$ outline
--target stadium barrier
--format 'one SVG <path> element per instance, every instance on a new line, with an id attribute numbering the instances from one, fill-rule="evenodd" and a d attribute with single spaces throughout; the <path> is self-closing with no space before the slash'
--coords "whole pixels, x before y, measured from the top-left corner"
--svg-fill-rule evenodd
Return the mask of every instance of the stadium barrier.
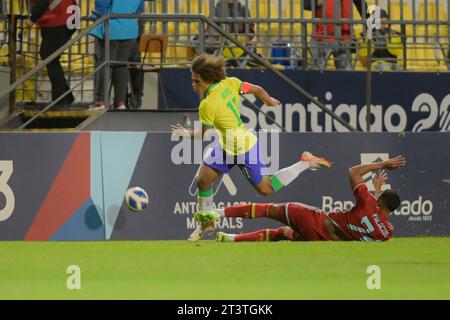
<path id="1" fill-rule="evenodd" d="M 1 158 L 0 163 L 0 240 L 134 240 L 185 239 L 195 226 L 193 214 L 196 210 L 196 195 L 195 178 L 202 156 L 192 154 L 191 148 L 202 144 L 182 143 L 168 133 L 124 132 L 85 132 L 81 133 L 0 133 Z M 402 198 L 402 207 L 389 218 L 395 228 L 395 236 L 450 236 L 449 196 L 450 188 L 450 144 L 449 133 L 424 133 L 403 134 L 383 133 L 377 134 L 355 133 L 305 134 L 293 133 L 273 134 L 270 139 L 270 147 L 266 159 L 270 161 L 271 172 L 297 161 L 301 151 L 308 150 L 320 155 L 325 155 L 335 163 L 332 169 L 315 172 L 305 172 L 291 185 L 268 198 L 258 195 L 236 168 L 222 178 L 215 188 L 215 205 L 219 207 L 242 202 L 302 202 L 328 210 L 339 210 L 350 206 L 353 199 L 347 176 L 347 169 L 352 165 L 382 160 L 400 154 L 408 158 L 408 165 L 390 174 L 387 186 L 398 191 Z M 218 223 L 218 229 L 236 233 L 278 226 L 265 218 L 251 221 L 224 219 Z M 133 186 L 141 186 L 149 193 L 150 206 L 140 213 L 129 212 L 123 200 L 126 189 Z M 203 142 L 204 148 L 211 142 Z M 374 189 L 368 182 L 369 189 Z"/>

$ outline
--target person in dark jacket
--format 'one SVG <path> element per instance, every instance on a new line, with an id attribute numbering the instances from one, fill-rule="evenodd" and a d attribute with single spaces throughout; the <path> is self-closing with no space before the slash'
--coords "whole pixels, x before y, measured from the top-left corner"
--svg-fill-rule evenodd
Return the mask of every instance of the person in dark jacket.
<path id="1" fill-rule="evenodd" d="M 44 60 L 50 56 L 70 40 L 76 29 L 68 29 L 67 22 L 71 15 L 69 7 L 77 4 L 77 0 L 31 0 L 31 14 L 29 26 L 35 24 L 40 28 L 42 40 L 40 51 L 40 57 Z M 52 101 L 56 100 L 70 89 L 63 70 L 60 60 L 60 55 L 47 65 L 47 69 L 52 88 Z M 57 107 L 64 107 L 69 106 L 75 99 L 71 92 L 66 97 L 56 104 Z"/>
<path id="2" fill-rule="evenodd" d="M 133 109 L 140 109 L 142 105 L 142 99 L 144 95 L 144 72 L 140 66 L 135 65 L 130 67 L 131 92 L 128 93 L 128 108 Z M 144 32 L 144 21 L 140 20 L 138 23 L 139 27 L 139 35 L 132 49 L 130 56 L 129 61 L 133 63 L 142 63 L 140 47 L 141 37 Z"/>
<path id="3" fill-rule="evenodd" d="M 371 66 L 372 70 L 377 71 L 394 71 L 399 70 L 398 59 L 401 58 L 403 51 L 402 38 L 402 34 L 390 28 L 388 23 L 389 15 L 387 11 L 374 5 L 368 7 L 368 12 L 371 18 L 375 16 L 375 10 L 378 8 L 381 20 L 380 29 L 375 29 L 372 31 L 373 35 L 373 44 L 371 54 L 372 65 Z M 368 67 L 369 62 L 368 57 L 367 43 L 365 39 L 363 39 L 364 35 L 362 33 L 360 37 L 364 40 L 360 49 L 358 57 L 363 66 Z"/>
<path id="4" fill-rule="evenodd" d="M 240 2 L 236 0 L 220 0 L 215 7 L 214 13 L 216 17 L 229 18 L 251 18 L 250 12 L 248 8 Z M 227 31 L 234 34 L 255 33 L 255 27 L 254 23 L 225 23 L 221 25 L 223 27 L 228 26 L 229 29 Z"/>

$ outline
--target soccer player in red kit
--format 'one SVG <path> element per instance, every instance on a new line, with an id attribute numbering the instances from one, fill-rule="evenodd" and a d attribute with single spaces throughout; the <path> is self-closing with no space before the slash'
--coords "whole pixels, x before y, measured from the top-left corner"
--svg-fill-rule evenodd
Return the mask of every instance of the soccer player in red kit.
<path id="1" fill-rule="evenodd" d="M 398 156 L 382 162 L 354 166 L 349 169 L 350 184 L 357 203 L 349 209 L 341 211 L 327 212 L 301 203 L 263 204 L 257 203 L 233 206 L 206 212 L 196 212 L 195 217 L 207 231 L 213 231 L 215 221 L 222 216 L 229 217 L 253 218 L 266 217 L 276 220 L 286 225 L 277 229 L 265 229 L 250 233 L 242 234 L 228 234 L 221 232 L 217 233 L 216 240 L 225 242 L 232 241 L 277 241 L 281 240 L 304 241 L 349 241 L 353 240 L 366 241 L 384 241 L 390 239 L 393 233 L 393 227 L 388 220 L 388 215 L 399 208 L 401 202 L 398 194 L 392 190 L 381 191 L 382 186 L 387 178 L 387 173 L 383 171 L 374 177 L 375 197 L 370 193 L 363 179 L 363 174 L 381 169 L 394 170 L 406 164 L 406 159 L 402 156 Z"/>

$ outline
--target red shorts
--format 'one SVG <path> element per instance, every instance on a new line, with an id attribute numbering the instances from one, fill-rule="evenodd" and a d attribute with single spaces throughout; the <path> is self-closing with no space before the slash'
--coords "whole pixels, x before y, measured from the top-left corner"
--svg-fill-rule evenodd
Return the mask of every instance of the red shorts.
<path id="1" fill-rule="evenodd" d="M 300 241 L 320 241 L 333 240 L 332 236 L 326 227 L 325 222 L 328 219 L 324 212 L 317 208 L 298 203 L 286 203 L 280 206 L 280 210 L 283 210 L 284 220 L 286 220 L 286 224 L 294 230 L 294 239 Z"/>

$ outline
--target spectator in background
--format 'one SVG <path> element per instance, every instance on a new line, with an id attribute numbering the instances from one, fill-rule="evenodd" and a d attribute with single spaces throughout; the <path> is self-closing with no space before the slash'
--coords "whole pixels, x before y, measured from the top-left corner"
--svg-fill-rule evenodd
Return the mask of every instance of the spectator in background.
<path id="1" fill-rule="evenodd" d="M 214 16 L 218 18 L 251 18 L 250 12 L 247 7 L 237 0 L 219 0 L 214 9 Z M 220 26 L 228 32 L 236 35 L 243 34 L 254 34 L 255 32 L 253 23 L 250 24 L 241 22 L 239 23 L 220 23 Z M 209 27 L 206 31 L 206 52 L 210 54 L 219 53 L 221 42 L 221 36 L 213 29 Z M 254 37 L 249 35 L 245 42 L 249 41 Z"/>
<path id="2" fill-rule="evenodd" d="M 110 22 L 110 31 L 109 35 L 110 43 L 110 59 L 113 61 L 119 61 L 128 62 L 134 45 L 139 34 L 137 19 L 112 19 Z M 131 14 L 142 13 L 144 9 L 144 0 L 95 0 L 94 18 L 106 14 Z M 126 63 L 112 66 L 112 82 L 114 89 L 114 108 L 121 110 L 127 109 L 125 105 L 129 75 L 128 66 Z M 101 24 L 90 33 L 95 37 L 95 68 L 99 67 L 105 60 L 105 25 Z M 106 109 L 104 101 L 105 93 L 105 72 L 102 68 L 96 75 L 94 94 L 95 104 L 91 109 Z"/>
<path id="3" fill-rule="evenodd" d="M 397 62 L 403 50 L 402 49 L 401 34 L 390 28 L 387 22 L 389 18 L 387 11 L 374 5 L 368 8 L 369 18 L 375 16 L 375 11 L 378 7 L 380 14 L 381 22 L 380 29 L 373 29 L 373 51 L 371 52 L 372 70 L 377 71 L 394 71 L 399 69 Z M 363 66 L 368 67 L 368 56 L 366 43 L 365 41 L 359 52 L 358 58 Z"/>
<path id="4" fill-rule="evenodd" d="M 141 66 L 137 65 L 131 65 L 130 68 L 131 91 L 128 95 L 128 108 L 133 109 L 137 109 L 141 108 L 142 104 L 142 100 L 144 93 L 144 73 Z M 133 63 L 142 63 L 140 47 L 141 36 L 144 32 L 144 21 L 140 19 L 138 23 L 139 27 L 139 35 L 135 42 L 130 55 L 129 61 Z"/>
<path id="5" fill-rule="evenodd" d="M 246 5 L 237 0 L 220 0 L 215 7 L 215 16 L 219 18 L 243 18 L 247 19 L 251 18 L 250 12 Z M 245 44 L 248 47 L 252 47 L 251 42 L 254 38 L 255 30 L 255 23 L 236 22 L 225 23 L 220 23 L 221 27 L 236 37 L 238 41 Z M 226 65 L 229 67 L 243 67 L 247 64 L 251 65 L 251 61 L 243 50 L 235 46 L 234 43 L 226 41 L 225 45 L 223 48 L 223 54 L 227 59 Z"/>
<path id="6" fill-rule="evenodd" d="M 50 56 L 70 40 L 76 29 L 70 30 L 67 26 L 67 21 L 71 14 L 71 10 L 68 14 L 68 8 L 73 5 L 77 5 L 76 0 L 31 0 L 31 16 L 28 25 L 30 28 L 36 23 L 40 29 L 42 40 L 40 50 L 40 56 L 43 61 Z M 60 55 L 47 65 L 48 75 L 51 83 L 52 101 L 55 101 L 70 89 L 65 76 L 60 60 Z M 71 92 L 63 99 L 56 104 L 56 107 L 68 107 L 75 99 Z"/>
<path id="7" fill-rule="evenodd" d="M 320 22 L 316 23 L 312 42 L 311 46 L 311 51 L 313 66 L 323 70 L 326 66 L 328 58 L 333 55 L 335 67 L 339 70 L 351 70 L 351 45 L 352 41 L 350 24 L 346 23 L 328 23 L 324 24 Z M 315 3 L 315 11 L 314 9 L 315 18 L 331 20 L 336 18 L 347 19 L 351 19 L 352 0 L 341 0 L 337 1 L 331 0 L 316 0 L 313 4 Z"/>
<path id="8" fill-rule="evenodd" d="M 251 18 L 249 10 L 247 7 L 237 0 L 220 0 L 215 7 L 215 17 L 232 18 Z M 227 26 L 227 31 L 231 33 L 238 34 L 242 34 L 255 33 L 254 27 L 254 23 L 246 23 L 242 22 L 240 23 L 226 23 L 220 24 L 224 27 Z"/>

